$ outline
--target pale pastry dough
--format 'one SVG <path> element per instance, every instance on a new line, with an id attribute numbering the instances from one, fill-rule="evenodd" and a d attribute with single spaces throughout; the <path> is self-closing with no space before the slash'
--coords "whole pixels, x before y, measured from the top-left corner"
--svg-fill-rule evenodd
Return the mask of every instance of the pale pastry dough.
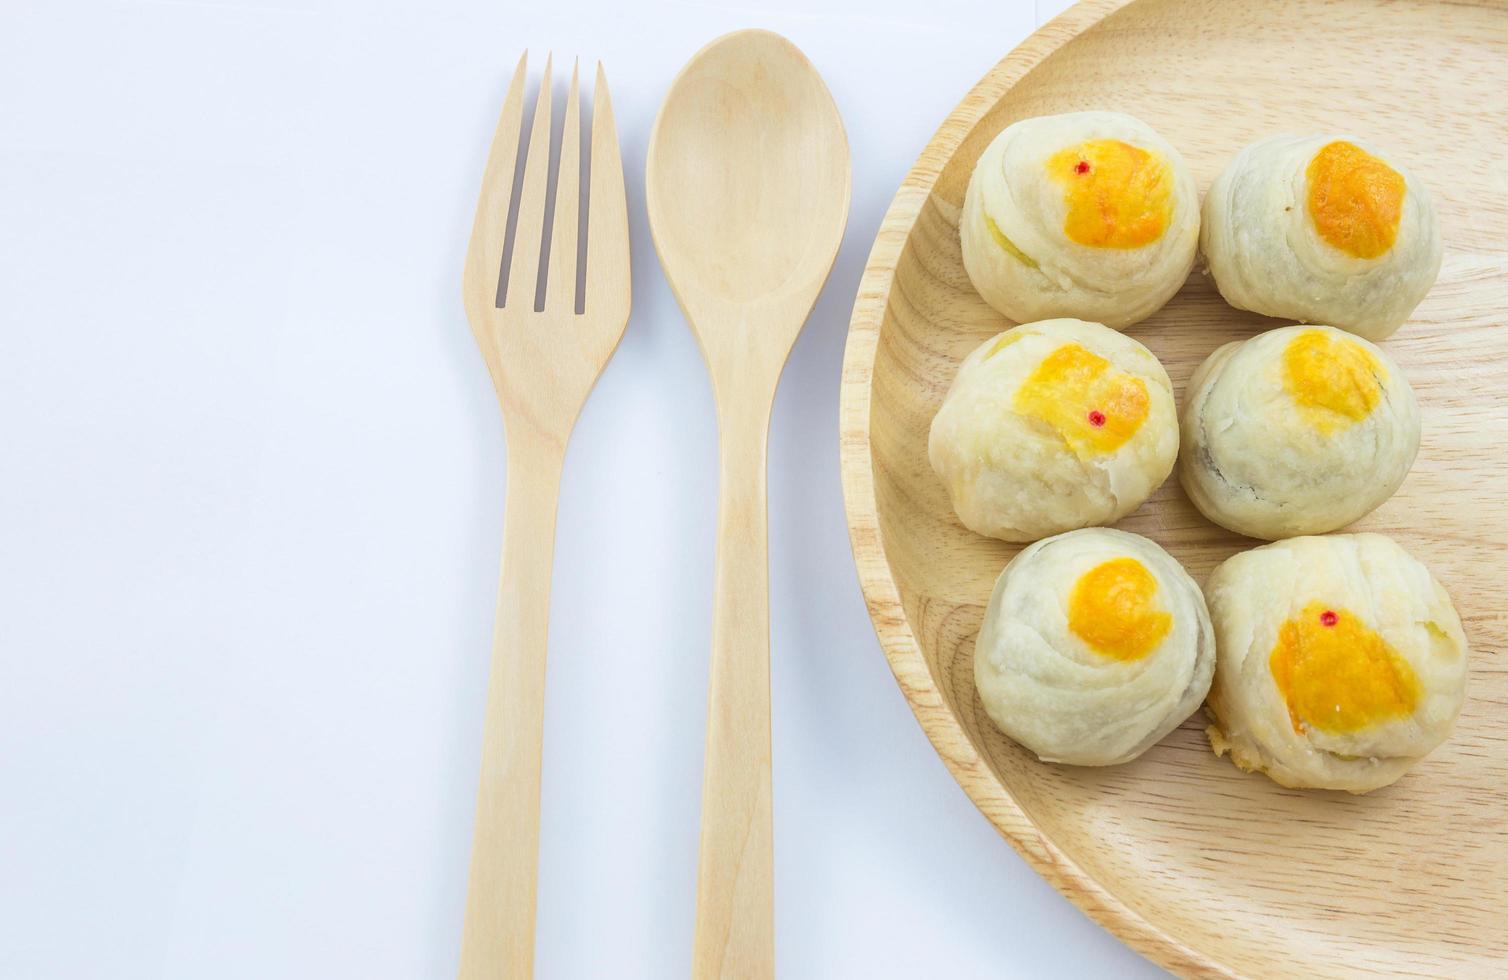
<path id="1" fill-rule="evenodd" d="M 962 255 L 966 270 L 980 296 L 1011 320 L 1023 322 L 1063 316 L 1079 317 L 1122 329 L 1159 310 L 1187 279 L 1196 255 L 1199 221 L 1197 189 L 1189 169 L 1177 151 L 1146 124 L 1121 112 L 1089 111 L 1021 120 L 1004 129 L 979 157 L 966 192 L 960 228 Z"/>
<path id="2" fill-rule="evenodd" d="M 1189 382 L 1181 426 L 1180 481 L 1197 508 L 1212 521 L 1239 533 L 1268 540 L 1335 530 L 1364 516 L 1391 496 L 1404 481 L 1420 444 L 1420 416 L 1417 401 L 1402 371 L 1382 350 L 1362 339 L 1327 326 L 1275 329 L 1218 349 L 1197 369 Z"/>
<path id="3" fill-rule="evenodd" d="M 1375 341 L 1390 336 L 1409 317 L 1436 280 L 1442 257 L 1441 233 L 1428 189 L 1397 162 L 1377 148 L 1348 136 L 1273 136 L 1244 148 L 1215 180 L 1202 206 L 1201 249 L 1222 296 L 1233 306 L 1268 316 L 1336 326 Z"/>
<path id="4" fill-rule="evenodd" d="M 1113 522 L 1139 506 L 1169 475 L 1178 449 L 1178 429 L 1170 381 L 1162 365 L 1143 345 L 1100 324 L 1068 319 L 1022 324 L 984 343 L 965 359 L 930 428 L 930 463 L 945 485 L 962 524 L 978 533 L 1011 541 L 1029 541 L 1074 528 Z"/>
<path id="5" fill-rule="evenodd" d="M 997 727 L 1046 761 L 1082 765 L 1112 765 L 1136 758 L 1194 712 L 1209 690 L 1215 657 L 1212 625 L 1200 590 L 1175 559 L 1149 539 L 1118 530 L 1095 528 L 1069 532 L 1028 546 L 1004 569 L 994 588 L 975 647 L 975 677 L 982 704 Z"/>
<path id="6" fill-rule="evenodd" d="M 1467 670 L 1467 641 L 1450 598 L 1428 570 L 1392 540 L 1377 534 L 1296 537 L 1235 555 L 1218 567 L 1207 582 L 1206 593 L 1217 639 L 1218 663 L 1208 702 L 1211 746 L 1243 769 L 1264 772 L 1283 786 L 1338 789 L 1360 794 L 1389 784 L 1447 738 L 1463 702 Z"/>

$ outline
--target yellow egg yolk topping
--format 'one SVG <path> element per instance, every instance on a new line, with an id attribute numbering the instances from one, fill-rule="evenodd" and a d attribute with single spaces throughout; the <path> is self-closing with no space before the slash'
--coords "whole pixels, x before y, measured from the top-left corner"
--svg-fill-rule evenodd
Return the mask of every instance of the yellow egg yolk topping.
<path id="1" fill-rule="evenodd" d="M 1142 563 L 1128 556 L 1103 562 L 1082 575 L 1074 585 L 1069 599 L 1068 620 L 1070 630 L 1099 654 L 1121 661 L 1138 660 L 1154 650 L 1171 629 L 1172 615 L 1156 607 L 1154 599 L 1158 587 L 1155 579 Z"/>
<path id="2" fill-rule="evenodd" d="M 1403 176 L 1379 159 L 1347 141 L 1334 141 L 1321 148 L 1308 165 L 1308 211 L 1320 236 L 1329 244 L 1347 254 L 1362 259 L 1376 258 L 1389 250 L 1396 240 L 1406 188 Z"/>
<path id="3" fill-rule="evenodd" d="M 1304 417 L 1320 432 L 1327 434 L 1349 427 L 1366 418 L 1382 398 L 1382 382 L 1387 372 L 1376 357 L 1359 343 L 1318 330 L 1301 331 L 1289 342 L 1282 356 L 1283 387 L 1294 400 Z"/>
<path id="4" fill-rule="evenodd" d="M 1173 175 L 1166 161 L 1159 155 L 1118 140 L 1091 140 L 1054 154 L 1047 163 L 1049 175 L 1062 187 L 1067 211 L 1063 231 L 1072 242 L 1088 246 L 1128 249 L 1143 246 L 1159 239 L 1171 222 Z"/>
<path id="5" fill-rule="evenodd" d="M 1016 412 L 1043 420 L 1053 427 L 1077 455 L 1113 452 L 1133 436 L 1146 420 L 1150 407 L 1150 396 L 1143 380 L 1113 367 L 1110 362 L 1078 344 L 1069 343 L 1051 352 L 1022 384 L 1013 399 Z"/>
<path id="6" fill-rule="evenodd" d="M 1301 733 L 1307 727 L 1334 734 L 1353 733 L 1393 719 L 1412 715 L 1420 697 L 1420 684 L 1412 668 L 1381 636 L 1349 612 L 1311 601 L 1298 616 L 1283 623 L 1269 661 L 1272 676 L 1288 708 L 1293 730 Z"/>

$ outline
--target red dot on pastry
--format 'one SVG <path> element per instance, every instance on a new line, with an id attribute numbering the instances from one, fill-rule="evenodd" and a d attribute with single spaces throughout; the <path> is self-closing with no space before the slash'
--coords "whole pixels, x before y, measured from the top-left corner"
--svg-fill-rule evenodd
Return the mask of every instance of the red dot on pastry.
<path id="1" fill-rule="evenodd" d="M 1101 427 L 1105 425 L 1106 421 L 1106 416 L 1101 412 L 1097 410 L 1091 410 L 1088 414 L 1088 420 L 1091 425 L 1095 427 Z"/>
<path id="2" fill-rule="evenodd" d="M 1084 174 L 1090 172 L 1090 163 L 1086 160 L 1080 160 L 1075 166 L 1075 172 L 1079 174 Z"/>
<path id="3" fill-rule="evenodd" d="M 1321 625 L 1328 627 L 1333 627 L 1338 622 L 1338 616 L 1333 610 L 1325 610 L 1320 617 Z"/>

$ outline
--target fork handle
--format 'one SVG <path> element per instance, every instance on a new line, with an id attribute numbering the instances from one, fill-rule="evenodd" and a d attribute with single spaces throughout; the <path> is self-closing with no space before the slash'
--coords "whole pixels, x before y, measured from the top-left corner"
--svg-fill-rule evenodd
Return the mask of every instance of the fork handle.
<path id="1" fill-rule="evenodd" d="M 766 459 L 770 402 L 734 400 L 731 411 L 720 411 L 720 490 L 711 665 L 693 962 L 693 977 L 770 978 L 774 973 L 770 717 L 769 620 Z"/>
<path id="2" fill-rule="evenodd" d="M 459 972 L 461 979 L 526 978 L 532 975 L 539 831 L 539 809 L 546 646 L 555 521 L 564 445 L 519 425 L 509 435 L 504 531 L 500 581 L 485 713 L 480 773 Z"/>

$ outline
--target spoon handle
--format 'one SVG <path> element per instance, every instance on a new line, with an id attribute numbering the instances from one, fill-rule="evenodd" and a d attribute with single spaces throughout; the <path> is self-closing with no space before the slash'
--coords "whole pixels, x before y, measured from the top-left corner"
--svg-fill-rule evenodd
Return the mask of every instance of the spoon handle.
<path id="1" fill-rule="evenodd" d="M 768 542 L 767 537 L 766 456 L 770 401 L 735 399 L 731 411 L 720 411 L 720 490 L 708 723 L 703 790 L 693 976 L 699 980 L 717 977 L 764 978 L 773 977 L 773 872 L 771 790 Z"/>
<path id="2" fill-rule="evenodd" d="M 540 781 L 547 631 L 555 522 L 564 449 L 551 440 L 520 427 L 509 435 L 503 554 L 485 713 L 481 764 L 459 972 L 461 980 L 532 977 L 538 856 Z"/>

